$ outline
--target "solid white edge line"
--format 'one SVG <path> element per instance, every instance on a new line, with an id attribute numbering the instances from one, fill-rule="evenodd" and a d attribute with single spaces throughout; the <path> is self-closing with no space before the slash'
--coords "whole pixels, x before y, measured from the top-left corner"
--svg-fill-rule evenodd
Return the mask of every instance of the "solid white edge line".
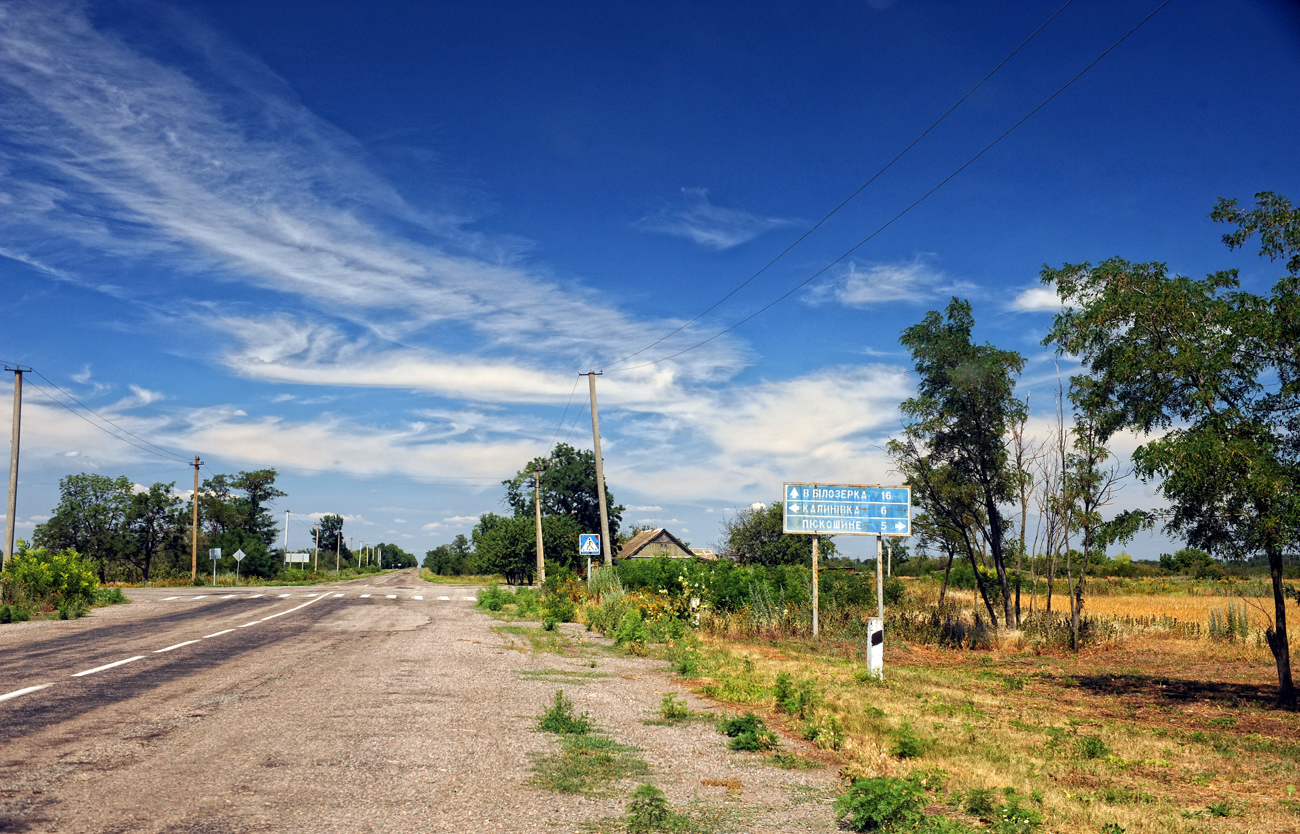
<path id="1" fill-rule="evenodd" d="M 233 627 L 232 629 L 228 629 L 204 636 L 204 637 L 200 639 L 207 639 L 223 635 L 230 632 L 234 631 Z"/>
<path id="2" fill-rule="evenodd" d="M 156 650 L 152 653 L 161 653 L 170 651 L 181 647 L 199 642 L 196 640 L 188 640 L 162 649 Z"/>
<path id="3" fill-rule="evenodd" d="M 28 694 L 44 689 L 53 685 L 52 682 L 28 687 L 0 695 L 0 702 L 19 697 L 23 695 Z"/>
<path id="4" fill-rule="evenodd" d="M 71 677 L 79 677 L 102 671 L 132 662 L 144 658 L 144 656 L 136 656 L 100 666 L 71 675 Z"/>
<path id="5" fill-rule="evenodd" d="M 252 626 L 257 624 L 261 621 L 252 621 L 254 622 L 247 623 L 240 626 L 237 627 L 239 628 L 243 628 Z"/>

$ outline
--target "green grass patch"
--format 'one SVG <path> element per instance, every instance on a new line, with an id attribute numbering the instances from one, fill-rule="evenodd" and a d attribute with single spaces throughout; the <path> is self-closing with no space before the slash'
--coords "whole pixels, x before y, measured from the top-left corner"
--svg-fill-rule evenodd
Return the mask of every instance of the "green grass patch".
<path id="1" fill-rule="evenodd" d="M 640 757 L 638 748 L 621 744 L 601 734 L 591 734 L 561 736 L 561 752 L 536 757 L 529 784 L 558 793 L 575 794 L 592 797 L 613 795 L 617 793 L 617 783 L 623 779 L 648 775 L 650 771 L 649 765 Z"/>
<path id="2" fill-rule="evenodd" d="M 516 670 L 515 673 L 520 679 L 525 680 L 580 686 L 591 682 L 592 680 L 611 677 L 609 673 L 596 672 L 580 670 L 550 669 L 540 670 Z"/>

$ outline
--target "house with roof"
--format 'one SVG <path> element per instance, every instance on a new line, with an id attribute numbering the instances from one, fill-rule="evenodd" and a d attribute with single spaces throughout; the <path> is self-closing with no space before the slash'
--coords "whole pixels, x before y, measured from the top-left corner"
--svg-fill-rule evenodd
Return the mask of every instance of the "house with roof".
<path id="1" fill-rule="evenodd" d="M 663 528 L 656 528 L 636 534 L 622 545 L 617 554 L 617 559 L 628 559 L 665 557 L 679 559 L 688 559 L 693 557 L 693 553 L 683 542 L 670 532 Z"/>

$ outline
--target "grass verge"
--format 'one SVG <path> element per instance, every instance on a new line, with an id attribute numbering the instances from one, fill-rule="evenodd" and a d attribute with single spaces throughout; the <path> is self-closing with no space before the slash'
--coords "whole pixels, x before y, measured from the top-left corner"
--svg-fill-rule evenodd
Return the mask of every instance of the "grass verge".
<path id="1" fill-rule="evenodd" d="M 618 743 L 598 730 L 588 715 L 576 713 L 572 704 L 563 694 L 563 690 L 557 690 L 554 702 L 539 719 L 538 730 L 556 735 L 560 744 L 560 752 L 535 756 L 530 785 L 555 792 L 593 797 L 618 794 L 618 783 L 625 779 L 650 774 L 649 765 L 640 757 L 638 748 Z"/>

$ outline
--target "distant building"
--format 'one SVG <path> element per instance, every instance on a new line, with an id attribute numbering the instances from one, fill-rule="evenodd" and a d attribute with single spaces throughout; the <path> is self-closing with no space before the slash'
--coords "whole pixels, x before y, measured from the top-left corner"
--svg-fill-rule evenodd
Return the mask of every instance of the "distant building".
<path id="1" fill-rule="evenodd" d="M 718 556 L 714 550 L 710 548 L 692 548 L 691 553 L 697 557 L 706 560 L 712 561 L 717 560 Z"/>
<path id="2" fill-rule="evenodd" d="M 683 559 L 692 558 L 693 552 L 679 539 L 664 528 L 656 528 L 636 534 L 621 546 L 617 555 L 619 559 L 653 558 L 660 557 Z"/>

